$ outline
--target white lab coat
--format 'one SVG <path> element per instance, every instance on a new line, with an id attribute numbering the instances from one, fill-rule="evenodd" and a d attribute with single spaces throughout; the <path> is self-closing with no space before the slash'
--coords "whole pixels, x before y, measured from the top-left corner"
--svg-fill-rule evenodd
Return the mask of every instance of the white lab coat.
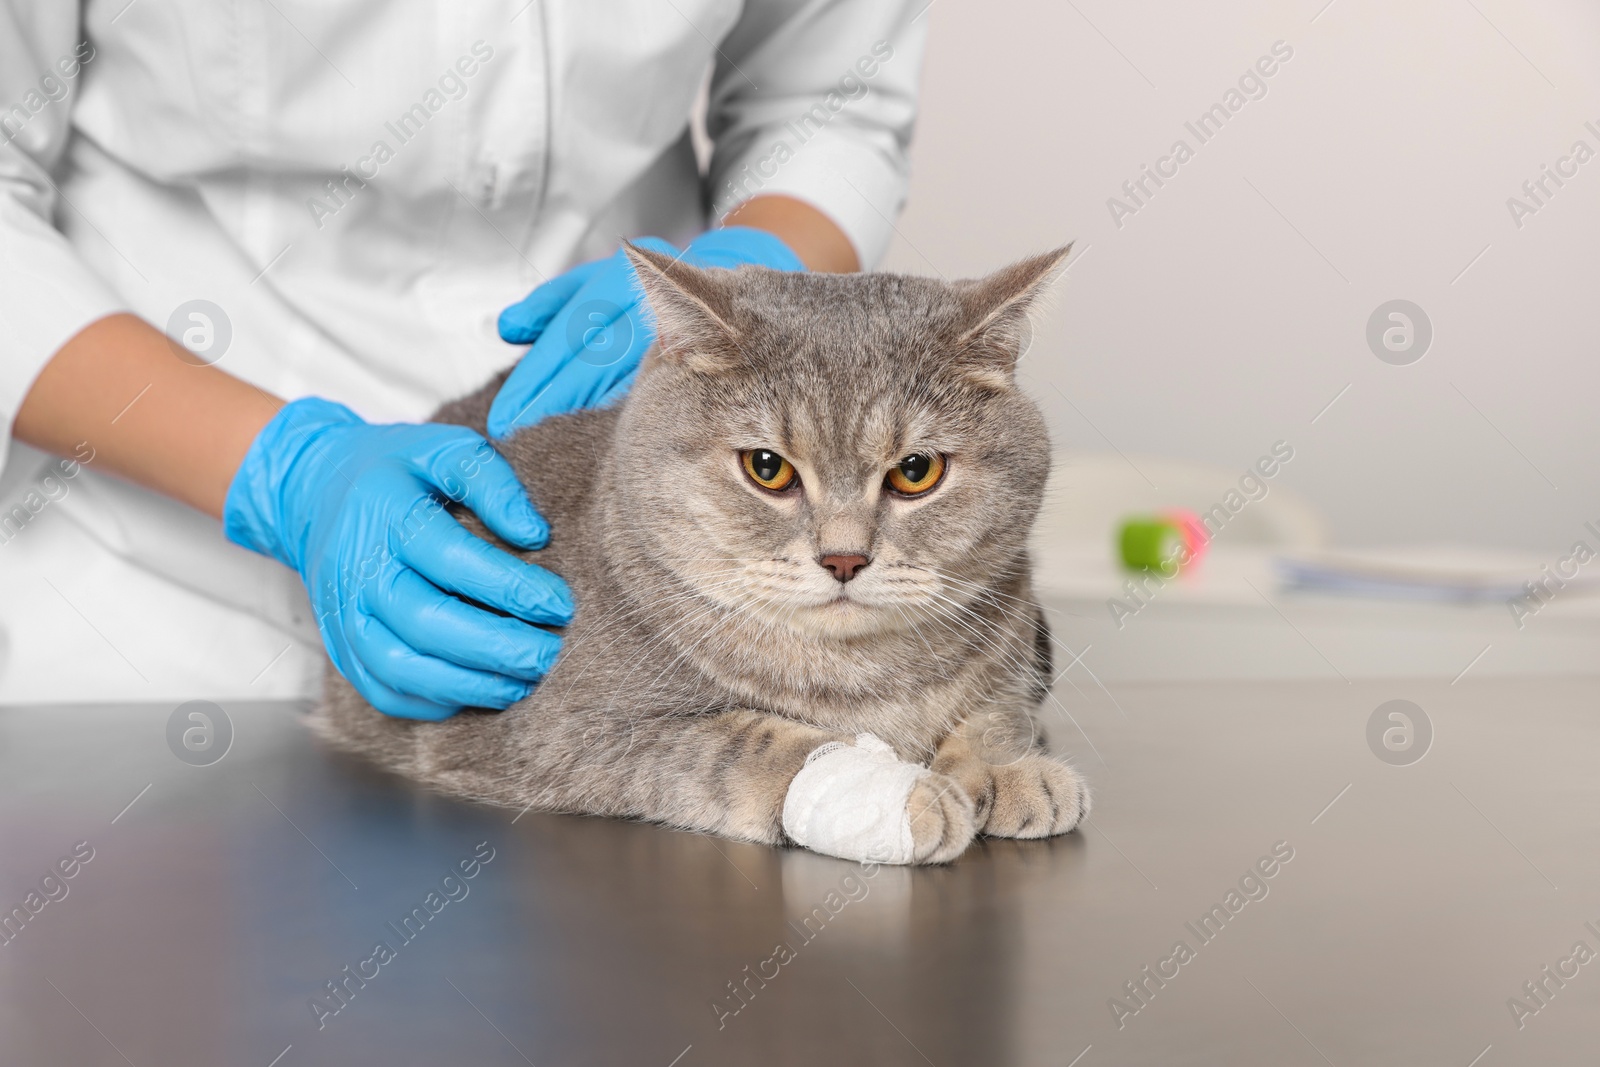
<path id="1" fill-rule="evenodd" d="M 494 332 L 498 309 L 569 266 L 615 249 L 619 237 L 653 234 L 681 241 L 749 196 L 775 192 L 808 201 L 839 223 L 866 265 L 881 257 L 908 184 L 907 152 L 925 21 L 915 0 L 503 0 L 471 4 L 386 0 L 219 4 L 205 0 L 8 0 L 0 12 L 0 413 L 8 428 L 39 369 L 61 345 L 93 320 L 123 309 L 212 345 L 220 367 L 281 396 L 328 396 L 375 420 L 422 418 L 441 401 L 474 388 L 517 355 Z M 0 484 L 0 700 L 227 697 L 301 694 L 314 688 L 319 646 L 294 575 L 223 541 L 215 523 L 96 472 L 92 459 L 69 469 L 15 445 Z M 702 177 L 688 121 L 709 70 L 709 87 Z"/>

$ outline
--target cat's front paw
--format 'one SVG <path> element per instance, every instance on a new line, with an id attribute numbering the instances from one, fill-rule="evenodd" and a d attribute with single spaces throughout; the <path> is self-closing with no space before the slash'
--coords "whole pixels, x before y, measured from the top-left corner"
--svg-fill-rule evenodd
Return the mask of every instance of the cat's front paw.
<path id="1" fill-rule="evenodd" d="M 814 750 L 788 787 L 781 820 L 786 834 L 797 843 L 821 853 L 858 861 L 899 864 L 943 863 L 957 857 L 970 843 L 979 828 L 971 799 L 956 781 L 919 765 L 901 761 L 887 744 L 870 734 L 860 734 L 853 745 L 833 741 Z"/>
<path id="2" fill-rule="evenodd" d="M 931 773 L 919 780 L 909 796 L 907 804 L 913 842 L 912 862 L 919 864 L 937 864 L 949 862 L 965 851 L 979 830 L 979 824 L 971 798 L 955 780 L 945 775 Z"/>
<path id="3" fill-rule="evenodd" d="M 1072 767 L 1041 755 L 1032 754 L 1007 765 L 988 768 L 992 775 L 992 798 L 981 830 L 987 835 L 1016 838 L 1042 838 L 1064 833 L 1074 828 L 1089 812 L 1090 796 L 1087 784 Z"/>

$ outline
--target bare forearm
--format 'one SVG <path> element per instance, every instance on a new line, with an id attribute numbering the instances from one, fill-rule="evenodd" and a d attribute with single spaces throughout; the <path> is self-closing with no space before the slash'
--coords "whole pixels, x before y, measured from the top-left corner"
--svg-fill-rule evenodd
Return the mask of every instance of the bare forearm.
<path id="1" fill-rule="evenodd" d="M 48 451 L 69 456 L 85 440 L 94 450 L 96 465 L 219 518 L 234 474 L 258 432 L 276 414 L 283 401 L 211 366 L 196 366 L 180 358 L 162 332 L 133 315 L 117 314 L 92 323 L 62 347 L 40 373 L 19 411 L 13 430 L 15 438 Z"/>
<path id="2" fill-rule="evenodd" d="M 829 217 L 803 201 L 787 196 L 770 195 L 755 197 L 739 205 L 722 220 L 724 225 L 739 225 L 767 231 L 782 239 L 813 272 L 843 273 L 859 271 L 861 266 L 853 245 L 847 236 Z"/>
<path id="3" fill-rule="evenodd" d="M 17 439 L 48 451 L 71 456 L 84 441 L 94 449 L 96 465 L 219 518 L 232 478 L 260 429 L 277 413 L 284 401 L 210 366 L 199 366 L 180 358 L 164 334 L 138 317 L 119 313 L 91 324 L 61 348 L 40 374 L 25 399 L 12 430 Z M 802 201 L 786 196 L 758 196 L 738 206 L 722 223 L 762 229 L 779 237 L 815 272 L 854 272 L 861 267 L 850 240 L 826 215 Z"/>

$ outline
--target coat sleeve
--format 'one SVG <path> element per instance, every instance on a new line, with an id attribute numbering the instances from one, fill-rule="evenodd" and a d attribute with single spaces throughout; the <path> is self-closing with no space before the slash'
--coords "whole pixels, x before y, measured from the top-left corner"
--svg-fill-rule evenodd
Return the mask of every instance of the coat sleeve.
<path id="1" fill-rule="evenodd" d="M 94 59 L 94 47 L 83 37 L 79 4 L 56 0 L 14 0 L 0 5 L 0 423 L 0 463 L 4 458 L 17 411 L 41 369 L 62 345 L 93 321 L 126 307 L 109 286 L 80 259 L 54 223 L 60 213 L 74 210 L 60 192 L 53 172 L 63 157 L 69 136 L 71 111 L 81 79 L 88 75 Z"/>
<path id="2" fill-rule="evenodd" d="M 720 46 L 712 74 L 706 127 L 713 146 L 709 172 L 711 214 L 716 219 L 756 195 L 786 195 L 809 203 L 831 218 L 849 237 L 864 268 L 876 265 L 886 250 L 909 183 L 909 148 L 916 111 L 916 93 L 926 33 L 926 0 L 753 0 Z"/>

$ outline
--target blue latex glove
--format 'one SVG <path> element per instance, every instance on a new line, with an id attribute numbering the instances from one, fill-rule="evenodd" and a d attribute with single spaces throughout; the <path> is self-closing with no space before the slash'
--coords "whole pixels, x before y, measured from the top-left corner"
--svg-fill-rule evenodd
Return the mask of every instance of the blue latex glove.
<path id="1" fill-rule="evenodd" d="M 375 708 L 394 716 L 438 721 L 466 706 L 503 708 L 526 695 L 553 664 L 561 639 L 520 620 L 563 626 L 574 612 L 570 591 L 558 576 L 514 558 L 464 529 L 445 509 L 446 500 L 461 502 L 506 542 L 532 549 L 548 542 L 548 525 L 533 507 L 508 462 L 477 434 L 463 427 L 407 424 L 369 425 L 342 405 L 314 398 L 290 402 L 257 436 L 232 482 L 224 506 L 224 528 L 229 540 L 276 559 L 300 573 L 317 614 L 319 628 L 334 666 Z M 518 618 L 501 617 L 449 595 L 458 594 Z"/>
<path id="2" fill-rule="evenodd" d="M 645 300 L 624 250 L 578 267 L 536 288 L 526 299 L 505 309 L 498 318 L 501 339 L 514 344 L 532 344 L 495 397 L 487 422 L 489 433 L 497 439 L 551 415 L 606 403 L 627 392 L 642 357 L 656 338 L 643 312 Z M 732 268 L 748 263 L 788 271 L 804 271 L 804 264 L 779 238 L 762 230 L 735 226 L 708 231 L 695 238 L 682 253 L 684 260 L 694 266 Z M 680 253 L 668 243 L 653 237 L 634 242 L 642 247 L 676 256 Z"/>

